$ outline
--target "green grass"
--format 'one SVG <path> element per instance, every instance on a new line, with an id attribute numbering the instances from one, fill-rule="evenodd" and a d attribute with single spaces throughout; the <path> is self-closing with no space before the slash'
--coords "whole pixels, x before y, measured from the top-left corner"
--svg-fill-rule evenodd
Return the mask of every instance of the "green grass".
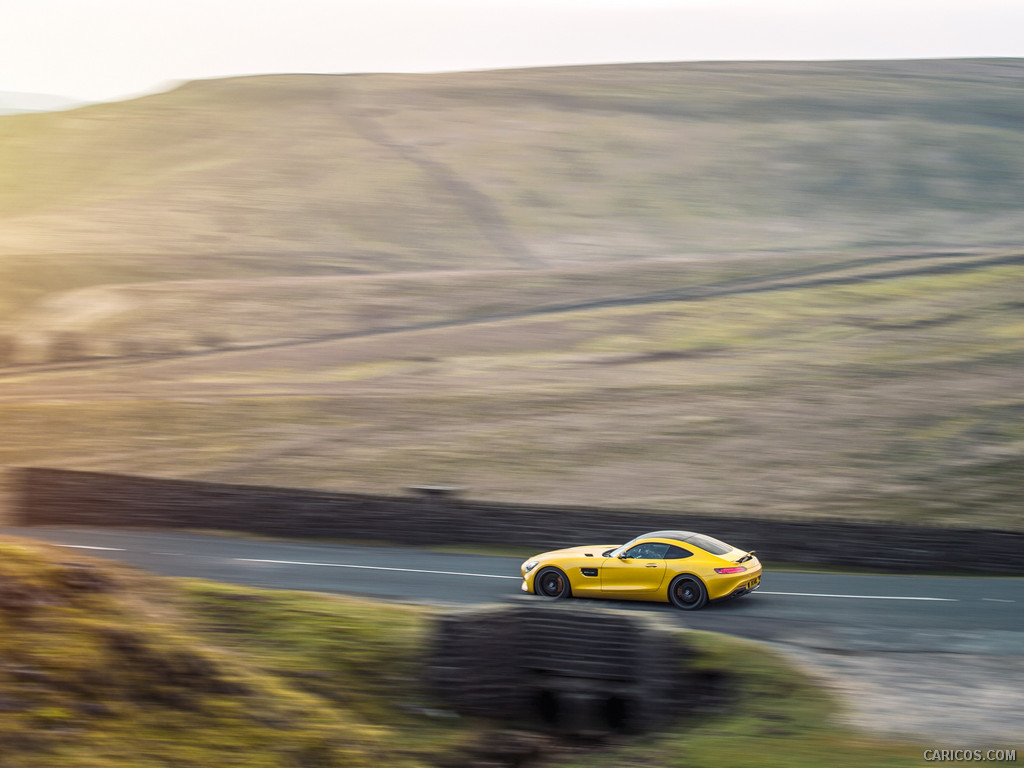
<path id="1" fill-rule="evenodd" d="M 445 704 L 433 700 L 420 682 L 432 615 L 427 609 L 308 594 L 242 588 L 195 580 L 163 579 L 6 537 L 0 544 L 0 763 L 5 768 L 142 768 L 232 765 L 292 768 L 395 765 L 409 768 L 470 762 L 501 731 L 526 725 L 442 716 Z M 730 677 L 738 705 L 697 723 L 681 722 L 658 734 L 617 740 L 590 753 L 563 749 L 554 738 L 542 739 L 551 765 L 718 765 L 725 750 L 736 765 L 752 765 L 770 751 L 771 766 L 809 766 L 813 757 L 846 760 L 837 764 L 903 765 L 918 749 L 836 726 L 837 705 L 822 689 L 776 654 L 752 643 L 701 633 L 687 633 L 679 639 L 697 650 L 695 669 Z"/>
<path id="2" fill-rule="evenodd" d="M 836 726 L 837 704 L 822 688 L 777 654 L 754 643 L 712 633 L 688 632 L 685 638 L 700 654 L 695 669 L 730 676 L 736 687 L 721 714 L 641 739 L 627 747 L 563 762 L 566 767 L 639 765 L 673 767 L 713 768 L 725 761 L 740 768 L 791 768 L 820 766 L 823 761 L 839 766 L 918 766 L 921 749 L 909 743 L 874 738 Z"/>
<path id="3" fill-rule="evenodd" d="M 49 551 L 6 541 L 0 544 L 0 694 L 9 708 L 0 719 L 0 764 L 7 768 L 61 765 L 76 766 L 299 766 L 426 765 L 473 733 L 474 725 L 433 720 L 401 709 L 423 703 L 423 693 L 417 681 L 427 615 L 416 609 L 304 595 L 232 588 L 210 583 L 163 581 L 105 565 L 90 565 L 84 587 L 68 581 L 81 571 L 58 563 Z"/>

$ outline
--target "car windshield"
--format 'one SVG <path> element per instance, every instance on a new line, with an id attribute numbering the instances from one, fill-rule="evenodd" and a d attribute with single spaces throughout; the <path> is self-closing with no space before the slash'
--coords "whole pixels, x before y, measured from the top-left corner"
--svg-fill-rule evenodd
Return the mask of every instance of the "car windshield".
<path id="1" fill-rule="evenodd" d="M 639 536 L 618 547 L 603 553 L 603 556 L 608 557 L 618 557 L 636 543 L 647 537 L 645 536 Z"/>

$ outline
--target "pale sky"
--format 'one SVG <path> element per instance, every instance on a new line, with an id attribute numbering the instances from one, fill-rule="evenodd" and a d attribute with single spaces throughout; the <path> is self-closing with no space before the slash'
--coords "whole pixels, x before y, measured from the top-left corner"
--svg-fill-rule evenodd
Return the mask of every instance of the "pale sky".
<path id="1" fill-rule="evenodd" d="M 110 100 L 166 88 L 175 81 L 236 75 L 293 72 L 427 72 L 553 65 L 649 61 L 1024 57 L 1024 0 L 531 0 L 519 3 L 513 0 L 261 0 L 0 0 L 0 91 L 52 94 L 86 100 Z"/>

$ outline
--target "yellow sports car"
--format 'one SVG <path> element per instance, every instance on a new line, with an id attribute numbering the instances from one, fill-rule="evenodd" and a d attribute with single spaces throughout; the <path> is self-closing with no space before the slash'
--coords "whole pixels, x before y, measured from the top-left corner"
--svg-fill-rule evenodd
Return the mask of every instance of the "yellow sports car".
<path id="1" fill-rule="evenodd" d="M 759 587 L 762 568 L 753 551 L 746 552 L 706 535 L 687 531 L 664 530 L 644 534 L 620 546 L 583 546 L 548 552 L 532 557 L 521 565 L 523 591 L 551 598 L 561 598 L 573 596 L 669 602 L 682 610 L 698 610 L 711 601 L 743 596 Z"/>

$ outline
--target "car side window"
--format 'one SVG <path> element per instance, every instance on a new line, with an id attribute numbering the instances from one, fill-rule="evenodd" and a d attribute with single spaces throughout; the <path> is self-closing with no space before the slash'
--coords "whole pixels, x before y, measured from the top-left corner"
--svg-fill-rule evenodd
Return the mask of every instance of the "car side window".
<path id="1" fill-rule="evenodd" d="M 668 550 L 664 556 L 665 559 L 681 559 L 691 557 L 693 553 L 681 547 L 673 545 L 669 545 Z"/>
<path id="2" fill-rule="evenodd" d="M 635 559 L 664 559 L 670 545 L 659 542 L 645 542 L 636 545 L 627 550 L 624 555 L 626 558 Z"/>

